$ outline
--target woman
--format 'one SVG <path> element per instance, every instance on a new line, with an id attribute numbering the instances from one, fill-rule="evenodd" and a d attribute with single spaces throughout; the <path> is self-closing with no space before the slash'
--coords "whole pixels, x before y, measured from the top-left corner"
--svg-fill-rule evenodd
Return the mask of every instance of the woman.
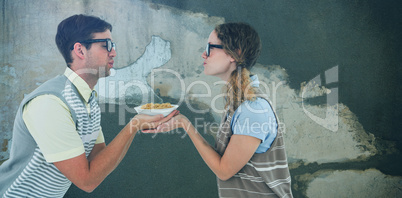
<path id="1" fill-rule="evenodd" d="M 261 49 L 260 39 L 256 31 L 249 24 L 239 23 L 227 23 L 216 26 L 210 35 L 206 50 L 202 55 L 204 60 L 205 74 L 218 77 L 227 82 L 226 89 L 226 112 L 224 113 L 214 148 L 209 145 L 185 116 L 180 114 L 158 127 L 154 132 L 163 132 L 177 128 L 183 128 L 188 134 L 199 153 L 212 171 L 216 173 L 220 197 L 292 197 L 289 172 L 282 134 L 278 126 L 278 120 L 270 104 L 267 99 L 259 97 L 258 90 L 258 79 L 256 75 L 250 77 L 250 70 L 255 64 Z"/>

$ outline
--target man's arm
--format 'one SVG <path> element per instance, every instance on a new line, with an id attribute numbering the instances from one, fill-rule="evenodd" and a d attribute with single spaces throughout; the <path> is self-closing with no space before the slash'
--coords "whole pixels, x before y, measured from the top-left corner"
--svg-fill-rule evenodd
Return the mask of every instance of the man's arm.
<path id="1" fill-rule="evenodd" d="M 125 156 L 138 130 L 153 128 L 168 120 L 178 112 L 174 111 L 164 119 L 162 115 L 151 116 L 143 115 L 138 115 L 133 118 L 112 141 L 109 145 L 105 146 L 104 144 L 96 144 L 88 159 L 82 154 L 76 157 L 58 162 L 54 162 L 54 164 L 65 176 L 79 188 L 87 192 L 91 192 L 113 171 Z"/>
<path id="2" fill-rule="evenodd" d="M 103 141 L 103 143 L 95 144 L 91 152 L 88 157 L 88 161 L 92 161 L 95 156 L 106 147 L 106 145 Z"/>
<path id="3" fill-rule="evenodd" d="M 177 112 L 174 112 L 165 118 L 161 115 L 155 116 L 138 115 L 133 118 L 114 139 L 107 147 L 104 143 L 96 143 L 88 159 L 85 156 L 85 151 L 80 138 L 76 131 L 75 126 L 68 108 L 60 99 L 52 95 L 42 95 L 34 99 L 25 106 L 23 114 L 23 118 L 31 134 L 37 143 L 43 154 L 47 162 L 52 163 L 71 181 L 78 187 L 85 191 L 90 192 L 94 190 L 105 178 L 118 165 L 125 155 L 136 133 L 140 129 L 156 127 L 151 125 L 156 125 L 171 118 Z M 160 121 L 155 124 L 154 121 Z"/>
<path id="4" fill-rule="evenodd" d="M 88 157 L 88 161 L 91 161 L 100 151 L 106 147 L 106 146 L 103 133 L 102 128 L 101 126 L 101 129 L 100 129 L 98 137 L 93 148 L 92 149 L 92 150 Z"/>
<path id="5" fill-rule="evenodd" d="M 58 162 L 54 162 L 54 165 L 73 183 L 79 188 L 87 192 L 91 192 L 114 170 L 121 161 L 127 152 L 137 131 L 135 120 L 130 121 L 123 129 L 113 140 L 107 147 L 105 144 L 96 144 L 88 160 L 85 156 L 85 153 L 73 158 Z"/>

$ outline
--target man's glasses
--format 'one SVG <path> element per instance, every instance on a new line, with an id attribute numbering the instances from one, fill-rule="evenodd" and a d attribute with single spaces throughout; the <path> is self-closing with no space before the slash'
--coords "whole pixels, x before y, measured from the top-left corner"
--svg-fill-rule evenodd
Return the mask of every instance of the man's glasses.
<path id="1" fill-rule="evenodd" d="M 78 43 L 91 43 L 102 42 L 106 42 L 106 48 L 108 52 L 111 52 L 113 47 L 113 49 L 115 49 L 116 44 L 111 41 L 111 39 L 89 39 L 91 40 L 78 41 Z M 70 49 L 72 50 L 74 47 L 74 46 Z"/>
<path id="2" fill-rule="evenodd" d="M 206 47 L 206 56 L 208 57 L 210 54 L 210 48 L 212 47 L 216 48 L 223 49 L 223 46 L 221 45 L 210 44 L 208 43 Z"/>

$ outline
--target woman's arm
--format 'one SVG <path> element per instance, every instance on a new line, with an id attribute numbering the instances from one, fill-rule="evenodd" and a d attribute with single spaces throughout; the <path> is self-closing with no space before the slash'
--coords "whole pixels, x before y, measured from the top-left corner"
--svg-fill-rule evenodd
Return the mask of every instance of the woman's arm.
<path id="1" fill-rule="evenodd" d="M 196 129 L 186 117 L 182 115 L 178 115 L 172 119 L 168 122 L 161 125 L 156 132 L 163 132 L 171 130 L 175 128 L 182 128 L 186 131 L 193 143 L 199 153 L 205 162 L 218 178 L 222 180 L 226 180 L 230 178 L 244 167 L 251 158 L 257 149 L 262 140 L 254 137 L 243 135 L 232 135 L 228 145 L 223 156 L 220 156 L 199 133 Z"/>

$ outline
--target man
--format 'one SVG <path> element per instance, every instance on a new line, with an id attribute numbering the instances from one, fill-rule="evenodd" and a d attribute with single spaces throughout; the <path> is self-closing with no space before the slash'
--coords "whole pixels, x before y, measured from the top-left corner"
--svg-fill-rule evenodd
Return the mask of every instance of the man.
<path id="1" fill-rule="evenodd" d="M 72 183 L 86 192 L 92 192 L 117 166 L 124 157 L 134 137 L 138 130 L 153 128 L 170 119 L 177 112 L 173 113 L 165 118 L 161 115 L 153 116 L 137 115 L 127 124 L 108 146 L 105 145 L 103 134 L 100 125 L 100 111 L 98 103 L 94 99 L 96 94 L 93 89 L 99 78 L 108 76 L 114 62 L 113 58 L 117 55 L 111 37 L 112 25 L 96 17 L 81 15 L 75 15 L 66 19 L 59 24 L 56 37 L 56 43 L 68 66 L 65 71 L 64 75 L 59 75 L 43 84 L 23 99 L 16 116 L 13 132 L 13 141 L 9 159 L 0 166 L 0 194 L 4 197 L 62 197 L 68 189 Z"/>

